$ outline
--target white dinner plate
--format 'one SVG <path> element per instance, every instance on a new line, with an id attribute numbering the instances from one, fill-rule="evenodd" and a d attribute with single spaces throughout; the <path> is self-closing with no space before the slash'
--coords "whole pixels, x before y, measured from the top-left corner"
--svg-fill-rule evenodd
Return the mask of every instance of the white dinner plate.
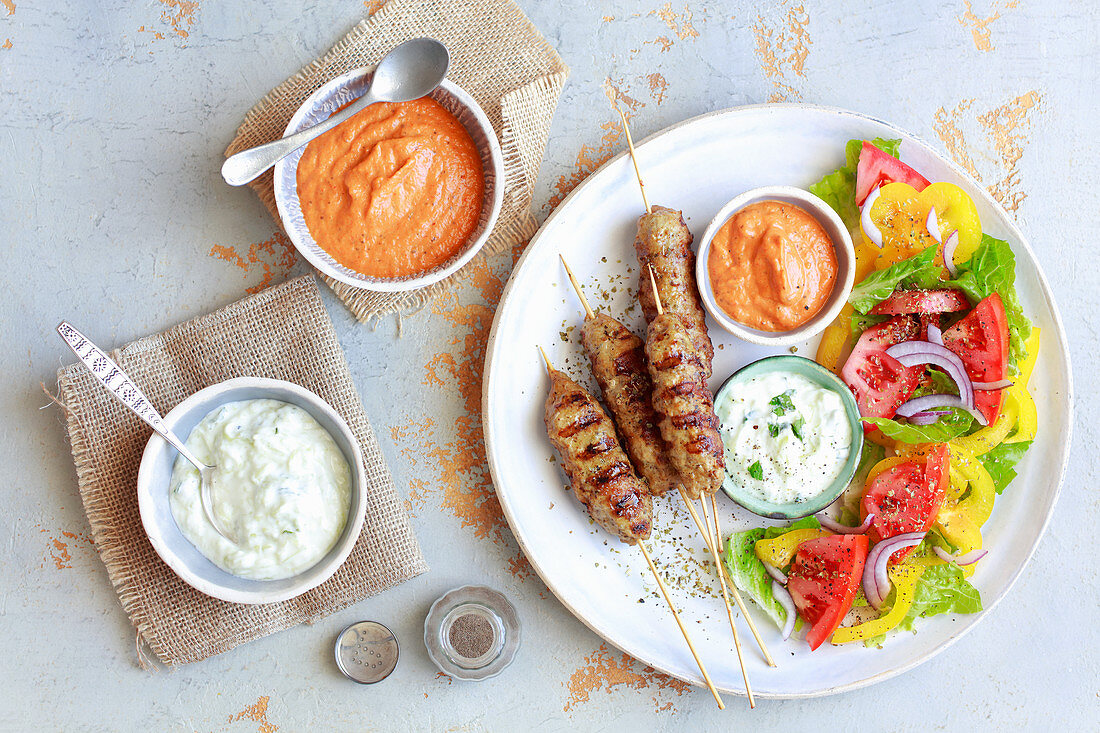
<path id="1" fill-rule="evenodd" d="M 702 678 L 639 552 L 595 527 L 572 495 L 544 431 L 542 414 L 549 383 L 535 345 L 543 345 L 554 365 L 595 389 L 579 340 L 582 312 L 557 256 L 564 255 L 594 303 L 644 333 L 640 309 L 633 306 L 638 270 L 632 244 L 642 203 L 629 159 L 624 152 L 587 178 L 550 216 L 521 257 L 502 295 L 488 345 L 482 407 L 488 457 L 497 494 L 514 535 L 540 577 L 574 615 L 611 644 L 656 669 L 699 685 Z M 1037 440 L 1018 468 L 1019 476 L 998 500 L 983 533 L 989 553 L 972 576 L 987 612 L 1005 595 L 1032 554 L 1051 516 L 1068 457 L 1072 419 L 1072 384 L 1064 331 L 1045 277 L 1018 228 L 984 188 L 912 135 L 872 118 L 840 110 L 803 105 L 764 105 L 730 109 L 697 117 L 653 135 L 636 148 L 649 202 L 681 209 L 696 238 L 723 203 L 746 189 L 768 184 L 808 186 L 843 163 L 845 142 L 854 138 L 902 138 L 901 158 L 930 179 L 958 183 L 974 198 L 985 232 L 1009 241 L 1017 259 L 1017 288 L 1026 314 L 1042 332 L 1041 352 L 1030 389 L 1040 410 Z M 758 697 L 804 697 L 838 693 L 884 680 L 914 667 L 960 638 L 985 615 L 939 616 L 920 622 L 917 634 L 898 633 L 880 649 L 826 644 L 813 653 L 802 639 L 785 642 L 763 613 L 750 609 L 779 666 L 769 670 L 740 620 L 748 674 Z M 667 572 L 673 597 L 716 686 L 727 693 L 744 694 L 731 633 L 704 546 L 677 497 L 658 498 L 654 537 L 649 543 L 656 564 Z M 712 389 L 742 365 L 775 351 L 738 341 L 709 322 L 716 349 Z M 724 532 L 766 524 L 718 493 Z M 813 357 L 816 339 L 797 347 L 797 353 Z"/>

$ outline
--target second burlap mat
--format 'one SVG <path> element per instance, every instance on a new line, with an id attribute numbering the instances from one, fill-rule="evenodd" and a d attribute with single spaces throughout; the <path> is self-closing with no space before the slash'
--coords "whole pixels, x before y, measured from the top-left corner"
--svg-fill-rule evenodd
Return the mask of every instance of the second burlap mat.
<path id="1" fill-rule="evenodd" d="M 364 527 L 350 557 L 328 581 L 298 597 L 281 603 L 250 605 L 227 603 L 205 595 L 183 582 L 158 556 L 143 530 L 135 487 L 139 462 L 152 431 L 78 363 L 59 370 L 60 401 L 65 408 L 80 493 L 96 545 L 121 603 L 140 636 L 164 663 L 172 665 L 197 661 L 266 635 L 305 622 L 315 621 L 428 570 L 350 375 L 348 366 L 313 278 L 308 275 L 256 294 L 215 312 L 129 344 L 111 355 L 162 414 L 201 388 L 243 375 L 292 381 L 318 394 L 342 416 L 356 435 L 364 453 L 367 505 Z"/>
<path id="2" fill-rule="evenodd" d="M 512 0 L 389 0 L 372 16 L 360 23 L 327 53 L 268 94 L 247 114 L 225 156 L 281 137 L 291 117 L 311 93 L 331 79 L 351 69 L 375 65 L 391 48 L 414 37 L 432 37 L 446 44 L 452 57 L 448 77 L 472 95 L 483 108 L 501 142 L 506 176 L 503 205 L 496 227 L 479 256 L 507 249 L 533 235 L 538 226 L 530 210 L 533 189 L 555 109 L 569 71 L 558 55 Z M 386 313 L 414 310 L 464 276 L 462 270 L 439 283 L 417 290 L 399 293 L 380 293 L 352 287 L 320 275 L 361 322 Z M 274 196 L 271 171 L 250 184 L 278 223 L 279 219 Z"/>

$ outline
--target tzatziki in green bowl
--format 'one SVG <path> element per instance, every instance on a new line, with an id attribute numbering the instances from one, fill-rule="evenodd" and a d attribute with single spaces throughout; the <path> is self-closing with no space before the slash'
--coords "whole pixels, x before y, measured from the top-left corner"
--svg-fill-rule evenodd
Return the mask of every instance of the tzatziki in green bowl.
<path id="1" fill-rule="evenodd" d="M 773 519 L 789 520 L 819 512 L 835 501 L 849 484 L 857 468 L 863 444 L 863 431 L 857 405 L 851 391 L 836 375 L 809 359 L 789 354 L 763 358 L 740 369 L 727 379 L 715 395 L 715 410 L 720 422 L 720 433 L 724 446 L 726 469 L 722 490 L 733 500 L 753 513 Z"/>

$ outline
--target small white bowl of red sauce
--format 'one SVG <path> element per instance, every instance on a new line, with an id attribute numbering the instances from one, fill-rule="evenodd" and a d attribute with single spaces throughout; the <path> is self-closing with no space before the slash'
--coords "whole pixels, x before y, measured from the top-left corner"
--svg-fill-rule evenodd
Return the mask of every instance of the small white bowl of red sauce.
<path id="1" fill-rule="evenodd" d="M 494 130 L 484 111 L 467 92 L 446 79 L 430 96 L 410 102 L 374 104 L 282 160 L 274 168 L 274 195 L 283 227 L 302 256 L 325 275 L 352 287 L 384 292 L 412 291 L 443 280 L 471 260 L 488 240 L 502 207 L 505 176 L 502 152 Z M 372 69 L 362 68 L 343 73 L 312 93 L 291 119 L 283 136 L 311 127 L 362 95 L 369 83 Z"/>
<path id="2" fill-rule="evenodd" d="M 806 191 L 792 186 L 767 186 L 750 190 L 728 201 L 711 221 L 700 241 L 696 265 L 696 276 L 703 303 L 710 315 L 731 334 L 747 342 L 769 346 L 788 346 L 802 342 L 821 332 L 841 311 L 853 287 L 855 274 L 855 253 L 851 235 L 841 219 L 825 201 Z"/>

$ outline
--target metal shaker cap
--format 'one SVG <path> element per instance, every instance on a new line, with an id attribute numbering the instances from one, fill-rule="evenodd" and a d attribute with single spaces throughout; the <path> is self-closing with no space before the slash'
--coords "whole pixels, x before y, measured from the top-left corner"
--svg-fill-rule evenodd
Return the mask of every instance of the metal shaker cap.
<path id="1" fill-rule="evenodd" d="M 395 635 L 383 624 L 373 621 L 360 621 L 345 628 L 337 637 L 334 650 L 336 663 L 341 672 L 353 681 L 364 684 L 373 684 L 386 678 L 396 667 L 399 656 L 399 646 Z"/>

